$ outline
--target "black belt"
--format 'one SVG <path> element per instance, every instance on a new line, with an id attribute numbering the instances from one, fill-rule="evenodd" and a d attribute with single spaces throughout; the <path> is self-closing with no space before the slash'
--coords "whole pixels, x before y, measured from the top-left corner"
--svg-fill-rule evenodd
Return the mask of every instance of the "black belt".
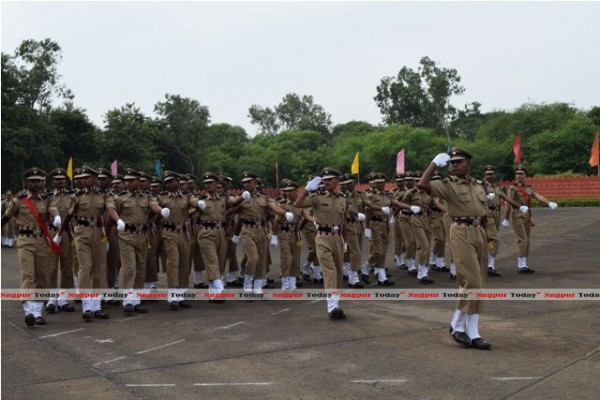
<path id="1" fill-rule="evenodd" d="M 317 231 L 321 233 L 330 233 L 335 234 L 339 233 L 340 229 L 340 227 L 336 225 L 318 225 L 317 227 Z"/>
<path id="2" fill-rule="evenodd" d="M 136 232 L 144 232 L 148 229 L 147 225 L 141 224 L 125 224 L 125 231 Z"/>
<path id="3" fill-rule="evenodd" d="M 25 236 L 41 237 L 43 234 L 41 230 L 31 230 L 27 229 L 23 230 L 19 230 L 19 234 Z"/>
<path id="4" fill-rule="evenodd" d="M 201 221 L 199 224 L 203 227 L 209 229 L 218 229 L 225 228 L 225 221 Z"/>
<path id="5" fill-rule="evenodd" d="M 484 221 L 485 220 L 481 217 L 453 217 L 452 219 L 454 224 L 460 225 L 473 226 L 481 226 Z"/>
<path id="6" fill-rule="evenodd" d="M 400 213 L 404 215 L 411 216 L 413 213 L 411 211 L 405 210 L 401 210 Z"/>
<path id="7" fill-rule="evenodd" d="M 184 229 L 185 225 L 186 224 L 171 224 L 165 223 L 164 225 L 164 229 L 170 230 L 173 231 L 181 231 Z"/>
<path id="8" fill-rule="evenodd" d="M 280 224 L 279 229 L 280 231 L 287 232 L 296 232 L 297 230 L 297 225 L 295 224 Z"/>
<path id="9" fill-rule="evenodd" d="M 250 226 L 258 226 L 262 225 L 263 221 L 262 219 L 241 219 L 241 221 L 240 221 L 243 225 Z"/>
<path id="10" fill-rule="evenodd" d="M 498 207 L 494 205 L 489 205 L 488 208 L 493 211 L 494 210 L 495 210 L 500 207 Z"/>

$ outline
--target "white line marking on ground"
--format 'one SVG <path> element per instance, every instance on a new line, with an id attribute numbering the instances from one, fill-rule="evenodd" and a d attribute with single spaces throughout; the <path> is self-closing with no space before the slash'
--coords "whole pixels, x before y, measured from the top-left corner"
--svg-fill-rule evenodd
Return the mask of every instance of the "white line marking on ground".
<path id="1" fill-rule="evenodd" d="M 253 385 L 258 386 L 271 385 L 274 383 L 270 382 L 233 382 L 231 383 L 195 383 L 192 385 L 197 386 L 202 386 L 206 387 L 215 386 L 234 386 Z"/>
<path id="2" fill-rule="evenodd" d="M 116 322 L 120 322 L 129 321 L 142 317 L 142 315 L 138 315 L 136 316 L 129 316 L 119 320 L 116 320 Z"/>
<path id="3" fill-rule="evenodd" d="M 290 310 L 290 308 L 287 308 L 283 309 L 279 311 L 272 313 L 270 314 L 273 315 L 274 315 L 285 312 Z"/>
<path id="4" fill-rule="evenodd" d="M 57 333 L 43 336 L 41 337 L 38 338 L 40 339 L 44 339 L 50 337 L 55 337 L 61 335 L 84 330 L 86 328 L 82 328 L 78 329 L 67 331 Z"/>
<path id="5" fill-rule="evenodd" d="M 223 330 L 231 328 L 245 323 L 245 321 L 242 321 L 234 324 L 219 328 L 219 329 L 223 329 Z"/>
<path id="6" fill-rule="evenodd" d="M 311 302 L 310 303 L 310 304 L 314 304 L 323 300 L 315 300 Z"/>
<path id="7" fill-rule="evenodd" d="M 95 366 L 96 366 L 113 362 L 126 358 L 126 356 L 121 356 L 123 357 L 120 357 L 113 359 L 101 362 L 99 362 L 92 365 Z"/>
<path id="8" fill-rule="evenodd" d="M 493 380 L 505 381 L 514 380 L 535 380 L 542 379 L 542 377 L 494 377 Z"/>
<path id="9" fill-rule="evenodd" d="M 124 386 L 131 387 L 173 387 L 177 385 L 175 384 L 127 384 Z"/>
<path id="10" fill-rule="evenodd" d="M 186 339 L 182 339 L 177 341 L 169 343 L 159 346 L 145 350 L 140 351 L 135 353 L 136 354 L 142 354 L 159 349 L 166 347 L 183 342 Z"/>
<path id="11" fill-rule="evenodd" d="M 375 380 L 352 380 L 349 382 L 356 383 L 364 383 L 368 384 L 381 383 L 403 383 L 407 381 L 404 379 L 377 379 Z"/>

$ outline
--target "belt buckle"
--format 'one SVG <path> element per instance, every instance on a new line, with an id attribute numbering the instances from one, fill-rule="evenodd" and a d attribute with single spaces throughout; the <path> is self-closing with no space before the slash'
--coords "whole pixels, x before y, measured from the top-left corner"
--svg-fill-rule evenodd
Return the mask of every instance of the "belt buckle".
<path id="1" fill-rule="evenodd" d="M 331 233 L 336 234 L 339 232 L 339 226 L 332 226 L 331 229 Z"/>

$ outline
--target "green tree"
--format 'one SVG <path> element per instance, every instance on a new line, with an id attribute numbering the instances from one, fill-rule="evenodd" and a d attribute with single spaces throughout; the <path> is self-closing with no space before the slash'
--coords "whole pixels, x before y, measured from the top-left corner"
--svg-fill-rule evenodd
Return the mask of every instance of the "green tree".
<path id="1" fill-rule="evenodd" d="M 398 73 L 397 77 L 383 77 L 377 88 L 377 94 L 374 99 L 382 114 L 384 123 L 389 124 L 407 124 L 414 127 L 423 127 L 435 129 L 438 134 L 446 133 L 447 124 L 456 116 L 457 112 L 456 108 L 450 104 L 451 96 L 464 94 L 464 87 L 460 85 L 461 78 L 455 69 L 441 68 L 427 56 L 420 59 L 420 65 L 417 72 L 405 66 Z"/>

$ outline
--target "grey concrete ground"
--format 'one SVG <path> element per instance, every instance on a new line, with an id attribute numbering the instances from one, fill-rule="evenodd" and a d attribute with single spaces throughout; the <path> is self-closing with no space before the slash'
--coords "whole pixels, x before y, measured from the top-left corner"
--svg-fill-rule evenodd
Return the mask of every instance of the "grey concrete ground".
<path id="1" fill-rule="evenodd" d="M 600 300 L 510 301 L 487 301 L 479 324 L 482 335 L 494 345 L 491 352 L 459 347 L 447 332 L 455 301 L 347 301 L 342 304 L 349 318 L 342 321 L 329 321 L 323 301 L 229 301 L 222 305 L 194 300 L 192 309 L 170 312 L 164 302 L 148 302 L 149 313 L 126 318 L 118 306 L 106 306 L 112 319 L 84 324 L 79 312 L 47 315 L 48 325 L 26 328 L 19 301 L 3 300 L 1 304 L 2 399 L 162 399 L 166 398 L 263 399 L 465 399 L 597 399 L 600 392 Z M 512 230 L 503 230 L 498 267 L 503 277 L 490 279 L 488 287 L 517 289 L 600 288 L 598 239 L 600 231 L 600 208 L 534 210 L 536 223 L 529 265 L 538 272 L 522 276 L 516 271 L 515 237 Z M 19 280 L 16 250 L 2 249 L 2 288 L 17 288 Z M 388 264 L 397 289 L 423 289 L 414 278 L 395 268 L 390 255 Z M 430 273 L 436 282 L 426 289 L 456 288 L 446 273 Z M 273 259 L 278 266 L 278 253 L 273 251 Z M 161 273 L 161 287 L 166 278 Z"/>

